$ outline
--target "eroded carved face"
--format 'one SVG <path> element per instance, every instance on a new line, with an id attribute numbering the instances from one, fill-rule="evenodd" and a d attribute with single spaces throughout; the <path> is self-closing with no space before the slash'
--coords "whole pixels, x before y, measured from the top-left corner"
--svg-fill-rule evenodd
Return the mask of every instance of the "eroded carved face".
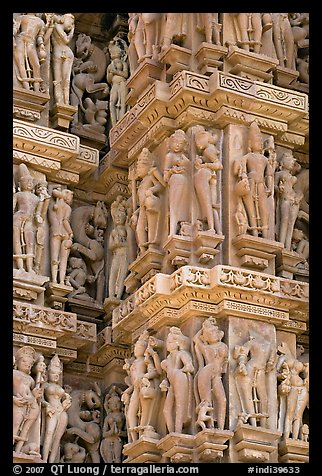
<path id="1" fill-rule="evenodd" d="M 30 373 L 33 363 L 33 358 L 27 355 L 24 355 L 17 360 L 17 369 L 25 373 Z"/>

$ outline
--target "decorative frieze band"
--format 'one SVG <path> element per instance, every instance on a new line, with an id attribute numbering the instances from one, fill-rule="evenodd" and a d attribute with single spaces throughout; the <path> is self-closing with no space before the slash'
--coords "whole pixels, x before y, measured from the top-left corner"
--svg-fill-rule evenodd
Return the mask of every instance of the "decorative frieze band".
<path id="1" fill-rule="evenodd" d="M 53 337 L 60 336 L 66 333 L 72 333 L 76 332 L 76 322 L 77 318 L 76 314 L 30 304 L 25 304 L 20 302 L 14 301 L 13 306 L 13 325 L 14 329 L 21 329 L 31 331 L 48 336 Z"/>
<path id="2" fill-rule="evenodd" d="M 155 321 L 158 325 L 169 324 L 168 320 L 161 314 L 167 309 L 174 309 L 173 320 L 181 319 L 190 314 L 190 309 L 185 308 L 192 301 L 198 301 L 199 310 L 211 308 L 211 313 L 224 316 L 233 313 L 245 317 L 261 319 L 280 325 L 289 320 L 289 310 L 293 309 L 302 311 L 302 316 L 307 313 L 308 297 L 308 283 L 277 277 L 263 273 L 246 270 L 229 266 L 218 265 L 211 269 L 200 268 L 193 266 L 183 266 L 170 275 L 159 273 L 146 282 L 134 293 L 124 301 L 113 311 L 112 328 L 116 338 L 123 342 L 126 335 L 130 332 L 135 333 L 148 319 L 147 326 L 152 326 Z M 298 322 L 295 315 L 291 322 Z"/>
<path id="3" fill-rule="evenodd" d="M 113 128 L 110 133 L 110 143 L 114 150 L 124 151 L 121 155 L 117 155 L 111 162 L 116 165 L 128 165 L 132 162 L 139 146 L 149 146 L 148 137 L 152 127 L 166 119 L 179 120 L 173 125 L 180 128 L 182 124 L 187 125 L 182 119 L 188 108 L 195 108 L 189 114 L 200 120 L 196 110 L 204 113 L 208 118 L 210 112 L 214 126 L 221 126 L 232 118 L 234 122 L 248 124 L 255 118 L 259 125 L 265 132 L 276 135 L 282 134 L 281 142 L 303 144 L 306 130 L 300 126 L 301 120 L 306 118 L 308 111 L 308 98 L 306 94 L 258 81 L 254 81 L 217 70 L 210 76 L 184 70 L 177 73 L 169 84 L 158 81 L 148 87 L 146 91 L 138 101 Z M 287 136 L 288 125 L 297 123 L 296 132 Z M 128 155 L 124 156 L 125 150 Z"/>
<path id="4" fill-rule="evenodd" d="M 26 152 L 31 152 L 37 155 L 41 155 L 45 158 L 52 158 L 63 161 L 79 155 L 79 150 L 80 140 L 77 136 L 46 127 L 42 126 L 37 126 L 18 120 L 13 120 L 13 147 L 20 151 Z"/>

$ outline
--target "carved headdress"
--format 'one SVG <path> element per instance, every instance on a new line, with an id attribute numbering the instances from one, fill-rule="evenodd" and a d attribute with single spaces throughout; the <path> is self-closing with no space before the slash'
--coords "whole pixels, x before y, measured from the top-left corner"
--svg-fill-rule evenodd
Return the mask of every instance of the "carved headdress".
<path id="1" fill-rule="evenodd" d="M 24 346 L 17 350 L 17 351 L 15 355 L 15 361 L 17 361 L 21 358 L 25 356 L 29 356 L 33 361 L 35 357 L 35 351 L 32 347 L 28 346 Z"/>
<path id="2" fill-rule="evenodd" d="M 57 373 L 61 374 L 62 372 L 62 365 L 60 360 L 57 354 L 55 354 L 52 358 L 48 366 L 48 372 L 51 373 Z"/>
<path id="3" fill-rule="evenodd" d="M 249 130 L 248 141 L 248 145 L 249 151 L 252 151 L 254 147 L 254 144 L 257 144 L 257 140 L 258 142 L 259 140 L 262 145 L 261 149 L 262 147 L 263 149 L 263 141 L 260 129 L 256 121 L 253 121 L 250 125 Z"/>
<path id="4" fill-rule="evenodd" d="M 33 180 L 33 178 L 29 171 L 27 167 L 24 163 L 23 163 L 19 165 L 19 176 L 20 184 L 29 180 Z"/>

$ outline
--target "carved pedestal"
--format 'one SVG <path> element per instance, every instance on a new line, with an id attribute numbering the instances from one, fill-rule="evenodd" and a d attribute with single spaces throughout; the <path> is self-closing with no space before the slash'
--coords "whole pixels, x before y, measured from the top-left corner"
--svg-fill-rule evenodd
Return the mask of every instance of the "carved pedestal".
<path id="1" fill-rule="evenodd" d="M 75 134 L 81 138 L 83 144 L 96 149 L 101 150 L 107 143 L 107 135 L 96 130 L 89 124 L 83 125 L 81 124 L 71 127 L 71 133 Z"/>
<path id="2" fill-rule="evenodd" d="M 108 322 L 109 321 L 110 321 L 112 317 L 112 313 L 115 308 L 120 304 L 121 300 L 118 299 L 114 297 L 109 297 L 104 300 L 103 307 L 105 312 L 104 321 Z"/>
<path id="3" fill-rule="evenodd" d="M 276 261 L 276 274 L 282 277 L 292 279 L 294 274 L 297 270 L 296 266 L 304 260 L 296 252 L 283 249 L 277 254 Z"/>
<path id="4" fill-rule="evenodd" d="M 254 462 L 258 463 L 273 462 L 277 462 L 277 440 L 282 436 L 280 432 L 270 430 L 245 424 L 242 424 L 237 426 L 233 439 L 234 449 L 237 453 L 238 462 L 243 462 L 247 463 Z M 276 458 L 272 453 L 276 452 Z"/>
<path id="5" fill-rule="evenodd" d="M 46 296 L 48 305 L 52 308 L 57 309 L 61 309 L 63 310 L 65 302 L 67 301 L 67 295 L 73 290 L 73 286 L 64 285 L 52 282 L 50 282 L 46 290 Z"/>
<path id="6" fill-rule="evenodd" d="M 168 75 L 173 75 L 180 71 L 185 70 L 189 70 L 190 59 L 192 54 L 191 50 L 172 44 L 165 51 L 161 52 L 159 58 L 160 62 L 167 65 L 167 69 L 166 71 Z"/>
<path id="7" fill-rule="evenodd" d="M 133 292 L 140 284 L 145 282 L 161 270 L 162 261 L 164 256 L 164 252 L 158 250 L 150 249 L 141 255 L 129 266 L 130 274 L 124 281 L 125 286 L 128 293 Z"/>
<path id="8" fill-rule="evenodd" d="M 133 73 L 127 81 L 127 86 L 131 89 L 127 97 L 127 103 L 132 107 L 148 86 L 154 82 L 155 80 L 159 80 L 161 76 L 163 65 L 149 58 L 146 58 L 140 63 L 138 67 Z"/>
<path id="9" fill-rule="evenodd" d="M 158 448 L 158 440 L 152 438 L 142 437 L 134 443 L 125 444 L 123 448 L 123 453 L 128 457 L 122 463 L 155 463 L 159 462 L 161 458 L 160 451 Z"/>
<path id="10" fill-rule="evenodd" d="M 255 269 L 267 272 L 273 274 L 275 273 L 275 256 L 283 247 L 282 243 L 258 237 L 255 237 L 247 234 L 243 234 L 233 239 L 232 242 L 233 246 L 237 249 L 236 255 L 240 257 L 240 266 L 249 269 Z"/>
<path id="11" fill-rule="evenodd" d="M 191 463 L 193 460 L 194 436 L 185 434 L 172 432 L 167 435 L 161 439 L 157 446 L 162 452 L 162 462 L 166 462 L 170 460 L 171 463 Z"/>
<path id="12" fill-rule="evenodd" d="M 74 114 L 78 112 L 78 108 L 70 105 L 56 103 L 53 107 L 51 114 L 52 123 L 52 127 L 55 129 L 64 130 L 68 130 L 70 124 L 73 119 Z"/>
<path id="13" fill-rule="evenodd" d="M 275 84 L 281 87 L 289 88 L 292 83 L 297 79 L 299 75 L 298 71 L 280 66 L 277 66 L 274 72 L 274 76 Z"/>
<path id="14" fill-rule="evenodd" d="M 22 464 L 24 463 L 29 464 L 35 464 L 44 463 L 44 462 L 41 458 L 41 457 L 34 455 L 29 455 L 22 453 L 18 453 L 14 451 L 13 452 L 13 463 Z"/>
<path id="15" fill-rule="evenodd" d="M 38 275 L 34 273 L 30 273 L 22 269 L 13 269 L 13 295 L 15 299 L 22 300 L 26 300 L 31 302 L 35 304 L 44 305 L 44 293 L 45 289 L 44 284 L 49 281 L 49 277 L 45 276 Z"/>
<path id="16" fill-rule="evenodd" d="M 230 431 L 226 430 L 210 429 L 206 429 L 194 435 L 195 443 L 195 456 L 199 462 L 208 462 L 212 463 L 219 459 L 223 457 L 223 451 L 229 446 L 225 443 L 231 439 L 234 433 Z"/>
<path id="17" fill-rule="evenodd" d="M 86 321 L 97 323 L 102 322 L 98 318 L 102 316 L 104 312 L 103 306 L 99 303 L 95 301 L 88 301 L 75 298 L 69 298 L 68 301 L 69 306 L 72 312 L 76 313 L 79 319 Z"/>
<path id="18" fill-rule="evenodd" d="M 38 121 L 41 117 L 41 112 L 45 109 L 46 105 L 50 98 L 48 94 L 33 91 L 14 87 L 13 90 L 13 114 L 14 118 L 28 121 L 33 122 Z"/>
<path id="19" fill-rule="evenodd" d="M 223 62 L 222 59 L 225 54 L 227 54 L 228 49 L 226 47 L 209 43 L 203 42 L 200 46 L 198 50 L 195 54 L 195 56 L 198 62 L 198 69 L 200 73 L 206 75 L 210 75 L 217 69 L 221 67 Z"/>
<path id="20" fill-rule="evenodd" d="M 216 256 L 220 252 L 219 245 L 224 241 L 224 236 L 216 234 L 214 231 L 200 231 L 194 238 L 193 242 L 195 249 L 195 254 L 198 258 L 198 261 L 202 264 L 206 264 Z"/>
<path id="21" fill-rule="evenodd" d="M 305 282 L 309 282 L 309 269 L 305 267 L 298 266 L 295 268 L 294 275 L 294 279 Z"/>
<path id="22" fill-rule="evenodd" d="M 173 235 L 168 238 L 164 245 L 164 249 L 168 252 L 168 260 L 173 266 L 178 267 L 188 264 L 191 253 L 192 247 L 192 238 L 188 236 Z"/>
<path id="23" fill-rule="evenodd" d="M 262 55 L 244 50 L 234 46 L 229 46 L 229 51 L 226 58 L 227 60 L 226 64 L 227 72 L 253 80 L 260 81 L 269 82 L 273 76 L 271 72 L 278 64 L 278 60 Z"/>
<path id="24" fill-rule="evenodd" d="M 284 463 L 305 463 L 309 461 L 309 443 L 301 440 L 297 440 L 289 438 L 287 438 L 280 441 L 278 449 L 279 449 L 279 462 Z"/>

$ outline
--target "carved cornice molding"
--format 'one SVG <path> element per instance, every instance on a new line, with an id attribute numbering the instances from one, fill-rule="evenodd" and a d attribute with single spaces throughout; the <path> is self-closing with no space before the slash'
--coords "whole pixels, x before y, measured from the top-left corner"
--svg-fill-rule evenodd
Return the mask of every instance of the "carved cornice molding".
<path id="1" fill-rule="evenodd" d="M 210 77 L 189 71 L 184 70 L 177 73 L 171 82 L 167 84 L 158 80 L 148 87 L 141 97 L 110 132 L 110 143 L 113 150 L 120 152 L 111 154 L 111 163 L 124 167 L 132 163 L 143 146 L 154 148 L 156 144 L 169 134 L 169 130 L 181 127 L 185 129 L 193 123 L 199 122 L 221 128 L 228 124 L 234 123 L 247 125 L 256 119 L 262 131 L 274 135 L 279 142 L 290 147 L 303 146 L 307 132 L 308 98 L 307 94 L 265 83 L 251 80 L 216 70 Z M 167 124 L 169 128 L 160 132 L 156 142 L 152 130 L 157 124 L 162 125 Z"/>
<path id="2" fill-rule="evenodd" d="M 156 329 L 163 325 L 172 325 L 176 322 L 186 320 L 192 315 L 200 314 L 205 315 L 213 314 L 222 317 L 233 315 L 272 322 L 276 325 L 302 332 L 307 328 L 302 315 L 307 316 L 308 300 L 308 283 L 277 277 L 263 273 L 246 270 L 229 266 L 218 265 L 211 269 L 207 269 L 194 266 L 184 266 L 170 275 L 159 273 L 146 282 L 134 293 L 119 305 L 113 312 L 112 325 L 114 342 L 132 342 L 139 329 L 143 327 Z M 301 311 L 302 317 L 298 320 L 295 312 L 290 318 L 289 311 L 294 309 Z M 191 302 L 195 303 L 191 309 Z"/>
<path id="3" fill-rule="evenodd" d="M 62 348 L 70 350 L 85 349 L 91 347 L 97 341 L 96 324 L 77 320 L 77 314 L 69 312 L 57 310 L 33 304 L 25 304 L 18 301 L 14 301 L 13 306 L 13 329 L 18 333 L 24 333 L 39 336 L 46 338 L 53 339 Z"/>
<path id="4" fill-rule="evenodd" d="M 15 150 L 13 150 L 13 163 L 16 164 L 24 163 L 28 165 L 32 165 L 33 169 L 49 174 L 56 171 L 60 170 L 60 162 L 56 160 L 42 157 L 28 153 Z"/>
<path id="5" fill-rule="evenodd" d="M 38 336 L 30 335 L 21 333 L 17 333 L 13 332 L 13 344 L 19 346 L 29 345 L 35 348 L 35 349 L 39 349 L 42 354 L 49 356 L 56 354 L 60 357 L 61 360 L 65 362 L 69 362 L 77 358 L 77 351 L 70 349 L 65 348 L 57 347 L 56 339 L 50 339 Z"/>
<path id="6" fill-rule="evenodd" d="M 99 151 L 91 147 L 83 145 L 80 145 L 79 149 L 79 153 L 77 157 L 70 159 L 64 164 L 68 169 L 78 173 L 82 178 L 86 177 L 91 173 L 98 168 L 99 162 Z"/>
<path id="7" fill-rule="evenodd" d="M 46 127 L 29 124 L 18 120 L 13 120 L 13 145 L 14 149 L 24 152 L 30 152 L 36 155 L 39 155 L 45 158 L 55 159 L 61 161 L 62 163 L 68 159 L 77 157 L 79 154 L 79 148 L 80 140 L 77 136 Z"/>
<path id="8" fill-rule="evenodd" d="M 25 332 L 39 335 L 50 338 L 58 338 L 66 334 L 71 334 L 76 332 L 77 328 L 76 322 L 77 316 L 73 313 L 61 311 L 32 304 L 25 304 L 14 300 L 13 305 L 13 329 L 18 332 Z"/>
<path id="9" fill-rule="evenodd" d="M 102 372 L 102 367 L 97 366 L 92 364 L 88 364 L 79 362 L 73 362 L 69 363 L 65 366 L 64 371 L 66 373 L 76 374 L 80 374 L 86 377 L 93 377 L 97 379 L 99 379 L 103 377 Z"/>
<path id="10" fill-rule="evenodd" d="M 99 160 L 99 150 L 86 146 L 80 144 L 80 140 L 77 136 L 45 127 L 26 123 L 15 119 L 13 129 L 13 144 L 14 148 L 13 155 L 15 164 L 23 162 L 32 165 L 35 169 L 46 173 L 48 179 L 71 185 L 77 184 L 81 178 L 85 180 L 90 174 L 98 168 Z"/>

